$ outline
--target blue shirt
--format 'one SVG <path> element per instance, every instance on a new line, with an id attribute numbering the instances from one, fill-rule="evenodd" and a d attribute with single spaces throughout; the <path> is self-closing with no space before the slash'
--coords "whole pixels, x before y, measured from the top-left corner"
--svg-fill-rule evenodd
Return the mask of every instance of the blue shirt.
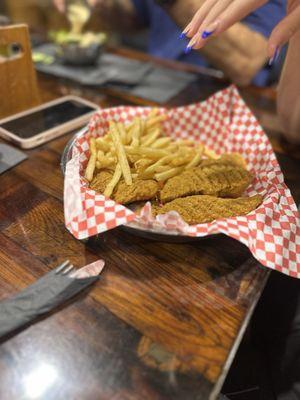
<path id="1" fill-rule="evenodd" d="M 132 0 L 141 21 L 150 28 L 150 34 L 148 47 L 149 53 L 155 56 L 182 61 L 198 65 L 209 66 L 208 62 L 196 52 L 192 52 L 186 55 L 184 51 L 187 45 L 187 41 L 179 39 L 180 31 L 178 27 L 174 22 L 162 8 L 155 4 L 154 0 Z M 271 0 L 255 11 L 242 21 L 253 30 L 261 33 L 267 38 L 275 26 L 285 15 L 286 5 L 286 0 Z M 267 66 L 262 69 L 253 80 L 253 83 L 260 86 L 264 86 L 269 84 L 272 77 L 274 78 L 274 71 L 279 67 L 275 64 L 271 67 Z"/>

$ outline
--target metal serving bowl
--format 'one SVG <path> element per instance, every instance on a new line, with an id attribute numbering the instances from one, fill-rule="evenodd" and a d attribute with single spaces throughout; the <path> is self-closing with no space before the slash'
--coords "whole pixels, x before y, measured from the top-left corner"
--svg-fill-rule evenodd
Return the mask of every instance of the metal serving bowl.
<path id="1" fill-rule="evenodd" d="M 64 64 L 72 65 L 77 66 L 88 66 L 95 65 L 97 62 L 104 49 L 104 44 L 93 44 L 87 47 L 82 47 L 75 43 L 69 43 L 67 44 L 63 44 L 58 46 L 57 53 L 57 58 Z"/>

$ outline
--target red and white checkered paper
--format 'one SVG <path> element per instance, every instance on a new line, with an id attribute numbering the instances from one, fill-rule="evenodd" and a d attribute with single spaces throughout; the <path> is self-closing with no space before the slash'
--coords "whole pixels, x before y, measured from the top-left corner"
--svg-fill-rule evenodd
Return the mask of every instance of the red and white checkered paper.
<path id="1" fill-rule="evenodd" d="M 90 189 L 82 176 L 89 154 L 88 137 L 93 136 L 101 136 L 107 132 L 109 119 L 129 123 L 136 116 L 148 116 L 149 108 L 125 106 L 98 111 L 91 120 L 88 133 L 77 141 L 73 149 L 73 156 L 66 167 L 64 205 L 66 227 L 77 239 L 83 239 L 127 223 L 163 232 L 175 232 L 181 235 L 202 237 L 213 234 L 222 233 L 240 241 L 248 247 L 256 259 L 263 265 L 291 276 L 300 278 L 300 228 L 298 211 L 290 192 L 284 182 L 284 178 L 268 138 L 234 86 L 217 93 L 204 102 L 170 110 L 160 109 L 160 113 L 165 113 L 170 117 L 164 124 L 165 133 L 175 138 L 190 138 L 201 141 L 218 153 L 238 152 L 246 159 L 249 169 L 257 176 L 247 191 L 248 196 L 259 193 L 264 196 L 263 204 L 257 209 L 246 216 L 217 220 L 213 222 L 191 226 L 187 225 L 175 211 L 155 219 L 151 217 L 151 205 L 147 203 L 141 216 Z"/>

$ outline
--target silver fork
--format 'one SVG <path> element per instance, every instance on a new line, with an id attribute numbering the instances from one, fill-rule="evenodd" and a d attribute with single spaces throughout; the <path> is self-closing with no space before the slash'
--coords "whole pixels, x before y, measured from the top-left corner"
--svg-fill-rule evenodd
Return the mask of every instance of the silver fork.
<path id="1" fill-rule="evenodd" d="M 61 275 L 65 276 L 70 275 L 70 274 L 74 269 L 74 265 L 69 263 L 71 262 L 68 260 L 67 260 L 64 262 L 59 266 L 55 269 L 55 274 L 57 275 Z"/>

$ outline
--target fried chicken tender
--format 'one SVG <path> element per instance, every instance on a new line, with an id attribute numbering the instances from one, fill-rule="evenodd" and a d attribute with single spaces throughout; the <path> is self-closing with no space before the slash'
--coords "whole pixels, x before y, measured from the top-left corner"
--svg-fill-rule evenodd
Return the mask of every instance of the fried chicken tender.
<path id="1" fill-rule="evenodd" d="M 238 165 L 231 160 L 218 159 L 220 160 L 205 160 L 200 166 L 183 172 L 183 173 L 168 180 L 161 191 L 160 196 L 161 202 L 165 203 L 181 197 L 183 197 L 200 194 L 203 195 L 209 195 L 219 197 L 226 197 L 235 198 L 240 197 L 252 181 L 253 177 L 246 169 Z"/>
<path id="2" fill-rule="evenodd" d="M 262 195 L 257 195 L 250 197 L 242 197 L 234 199 L 226 199 L 205 195 L 196 195 L 183 198 L 176 199 L 160 207 L 156 205 L 152 206 L 152 211 L 155 216 L 159 214 L 165 214 L 170 211 L 174 211 L 178 212 L 184 221 L 190 225 L 194 225 L 204 223 L 211 222 L 217 219 L 234 217 L 237 216 L 245 215 L 256 209 L 262 202 Z"/>
<path id="3" fill-rule="evenodd" d="M 98 172 L 98 174 L 94 176 L 94 177 L 91 183 L 90 184 L 90 188 L 100 193 L 104 193 L 105 190 L 108 184 L 111 180 L 113 176 L 113 174 L 111 171 L 105 170 L 101 170 L 103 171 Z"/>
<path id="4" fill-rule="evenodd" d="M 219 159 L 207 159 L 202 161 L 201 166 L 206 166 L 218 164 L 227 165 L 237 166 L 242 168 L 247 169 L 247 165 L 245 159 L 238 153 L 227 153 L 222 155 Z"/>
<path id="5" fill-rule="evenodd" d="M 128 186 L 124 181 L 120 181 L 115 190 L 112 198 L 117 202 L 121 204 L 128 204 L 139 201 L 143 201 L 150 200 L 156 197 L 157 193 L 158 193 L 159 187 L 158 183 L 154 180 L 142 180 L 136 179 L 138 180 L 134 180 L 132 185 Z"/>
<path id="6" fill-rule="evenodd" d="M 156 197 L 159 189 L 159 184 L 154 180 L 137 180 L 139 179 L 133 181 L 133 184 L 129 186 L 126 184 L 124 180 L 121 180 L 116 187 L 111 197 L 115 201 L 122 204 L 129 204 L 138 201 L 143 201 L 150 200 Z M 113 175 L 110 171 L 102 170 L 96 175 L 90 185 L 90 188 L 100 193 L 104 193 L 105 190 L 108 184 L 112 179 Z"/>

